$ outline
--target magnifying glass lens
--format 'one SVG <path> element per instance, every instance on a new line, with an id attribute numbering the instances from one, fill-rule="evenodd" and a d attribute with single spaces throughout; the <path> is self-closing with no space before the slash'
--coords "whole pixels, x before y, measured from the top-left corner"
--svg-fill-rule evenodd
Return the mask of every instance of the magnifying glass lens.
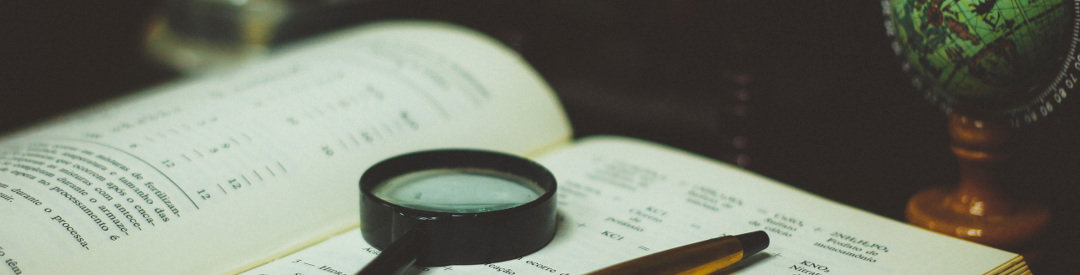
<path id="1" fill-rule="evenodd" d="M 428 211 L 452 213 L 477 213 L 501 210 L 518 206 L 535 200 L 547 192 L 531 180 L 511 174 L 484 169 L 460 168 L 458 169 L 436 169 L 417 171 L 395 177 L 374 188 L 372 192 L 375 196 L 390 203 L 409 208 Z"/>

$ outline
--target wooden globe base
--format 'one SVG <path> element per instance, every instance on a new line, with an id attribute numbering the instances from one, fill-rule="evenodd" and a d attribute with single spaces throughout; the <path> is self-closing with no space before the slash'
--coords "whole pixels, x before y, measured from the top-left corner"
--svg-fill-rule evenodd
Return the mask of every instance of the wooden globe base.
<path id="1" fill-rule="evenodd" d="M 907 218 L 909 223 L 944 234 L 1015 252 L 1022 252 L 1027 249 L 1027 245 L 1040 234 L 1050 221 L 1050 213 L 1047 207 L 1032 204 L 1028 205 L 1022 205 L 1004 213 L 989 215 L 977 215 L 970 212 L 976 212 L 979 206 L 963 202 L 962 196 L 958 195 L 955 189 L 938 187 L 921 191 L 910 199 L 906 211 Z"/>
<path id="2" fill-rule="evenodd" d="M 1002 190 L 998 174 L 1008 157 L 1006 151 L 1011 129 L 1004 124 L 974 119 L 954 113 L 949 114 L 949 131 L 953 141 L 952 150 L 956 156 L 960 169 L 960 183 L 954 188 L 937 187 L 922 191 L 911 198 L 906 209 L 906 216 L 910 223 L 944 234 L 1016 252 L 1022 252 L 1049 224 L 1051 217 L 1049 209 L 1044 205 L 1017 202 Z"/>

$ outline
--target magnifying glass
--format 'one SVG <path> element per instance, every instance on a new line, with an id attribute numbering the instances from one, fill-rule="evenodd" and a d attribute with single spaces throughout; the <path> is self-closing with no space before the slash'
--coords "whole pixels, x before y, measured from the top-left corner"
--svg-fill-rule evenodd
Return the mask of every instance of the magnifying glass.
<path id="1" fill-rule="evenodd" d="M 387 159 L 369 168 L 360 178 L 361 200 L 361 229 L 364 239 L 382 252 L 357 274 L 400 274 L 413 265 L 436 266 L 492 263 L 521 257 L 536 251 L 545 246 L 554 236 L 556 228 L 555 178 L 546 168 L 530 160 L 511 155 L 488 151 L 452 149 L 416 152 Z"/>

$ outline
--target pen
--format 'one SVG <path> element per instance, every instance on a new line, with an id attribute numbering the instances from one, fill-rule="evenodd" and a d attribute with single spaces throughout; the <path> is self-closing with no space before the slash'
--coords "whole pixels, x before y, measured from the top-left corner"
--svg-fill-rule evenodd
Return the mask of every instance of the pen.
<path id="1" fill-rule="evenodd" d="M 690 275 L 695 274 L 710 274 L 735 263 L 765 249 L 769 244 L 769 236 L 763 231 L 756 231 L 738 235 L 720 237 L 678 247 L 634 259 L 585 274 L 588 275 L 610 275 L 653 274 L 657 275 L 668 274 Z"/>

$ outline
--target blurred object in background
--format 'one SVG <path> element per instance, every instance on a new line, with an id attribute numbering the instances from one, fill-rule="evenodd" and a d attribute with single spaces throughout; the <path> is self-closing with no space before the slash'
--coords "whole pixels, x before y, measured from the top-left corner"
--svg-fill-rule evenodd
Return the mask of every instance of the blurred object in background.
<path id="1" fill-rule="evenodd" d="M 750 154 L 753 147 L 751 142 L 753 126 L 750 121 L 750 116 L 753 111 L 751 100 L 754 94 L 753 81 L 755 77 L 751 73 L 727 71 L 723 74 L 724 78 L 730 82 L 731 88 L 719 90 L 724 93 L 718 103 L 721 111 L 717 126 L 722 134 L 719 149 L 715 154 L 716 159 L 746 168 L 751 168 L 752 159 Z M 723 144 L 727 144 L 726 148 Z"/>
<path id="2" fill-rule="evenodd" d="M 318 16 L 320 13 L 339 8 L 348 2 L 368 2 L 363 0 L 165 0 L 161 11 L 149 21 L 146 43 L 146 50 L 151 58 L 185 74 L 197 74 L 218 69 L 227 69 L 267 55 L 272 47 L 271 43 L 279 27 L 288 20 L 294 20 L 299 16 Z"/>

